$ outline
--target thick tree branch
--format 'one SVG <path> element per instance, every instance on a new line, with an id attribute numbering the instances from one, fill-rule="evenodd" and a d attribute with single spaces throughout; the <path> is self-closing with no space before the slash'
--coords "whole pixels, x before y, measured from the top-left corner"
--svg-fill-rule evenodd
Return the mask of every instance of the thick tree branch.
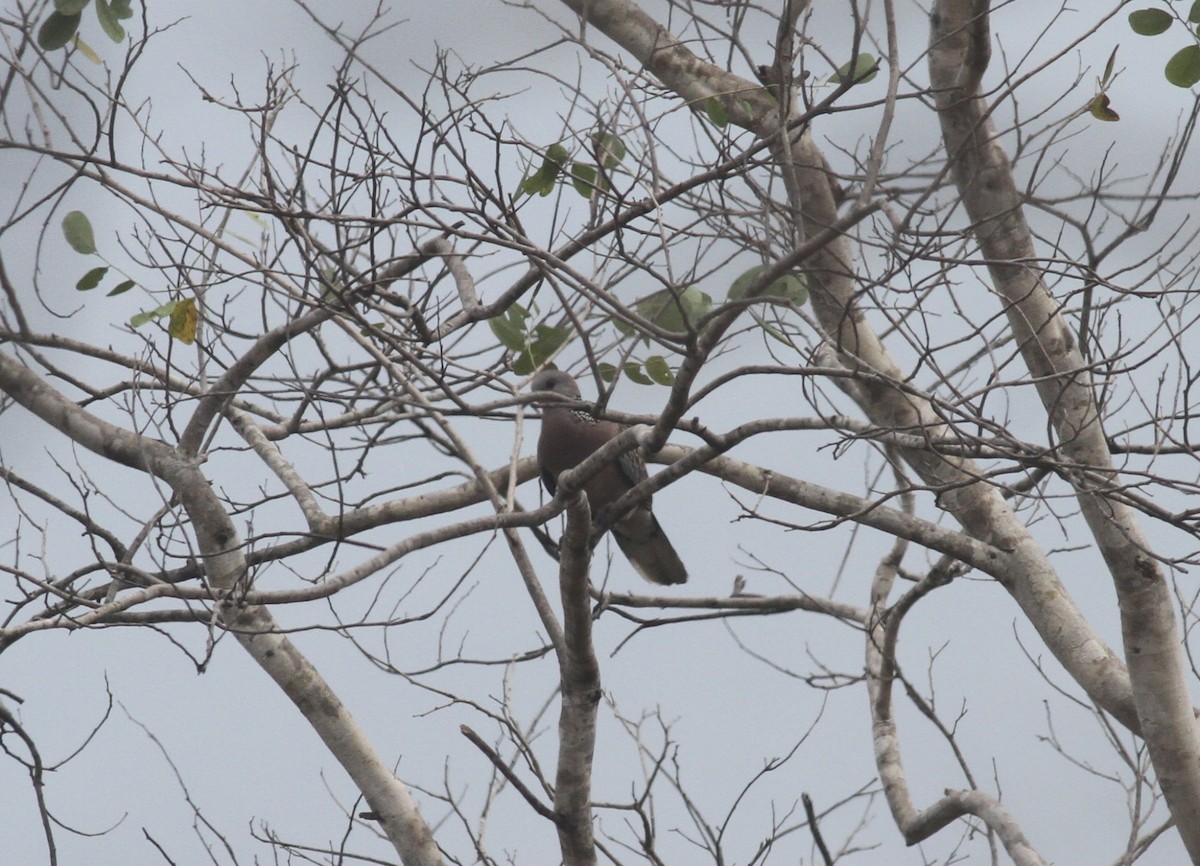
<path id="1" fill-rule="evenodd" d="M 982 480 L 985 475 L 970 461 L 916 449 L 901 449 L 904 459 L 938 492 L 938 503 L 974 537 L 1009 553 L 1011 568 L 999 577 L 1051 650 L 1093 699 L 1133 731 L 1139 726 L 1131 691 L 1121 666 L 1072 601 L 1044 553 L 996 488 Z M 688 102 L 725 94 L 738 94 L 729 111 L 731 121 L 751 129 L 772 145 L 791 199 L 801 208 L 794 216 L 799 242 L 825 235 L 839 221 L 825 160 L 810 136 L 780 125 L 774 102 L 745 80 L 692 56 L 688 49 L 629 0 L 563 0 L 634 56 Z M 849 237 L 835 232 L 804 261 L 813 307 L 842 362 L 851 370 L 868 370 L 856 394 L 861 409 L 878 426 L 919 432 L 937 440 L 950 434 L 931 404 L 888 384 L 906 379 L 858 308 L 858 289 Z M 685 380 L 690 371 L 686 360 L 679 377 Z"/>
<path id="2" fill-rule="evenodd" d="M 571 497 L 566 513 L 566 527 L 560 545 L 559 583 L 563 607 L 565 650 L 560 656 L 561 706 L 559 724 L 559 756 L 556 776 L 554 809 L 564 864 L 571 866 L 589 866 L 596 863 L 596 849 L 592 826 L 591 777 L 595 746 L 597 709 L 600 698 L 600 672 L 592 641 L 592 620 L 588 587 L 591 552 L 591 516 L 586 497 L 576 491 Z"/>
<path id="3" fill-rule="evenodd" d="M 1104 492 L 1120 485 L 1106 441 L 1088 367 L 1037 266 L 1037 255 L 1010 165 L 978 87 L 990 55 L 989 4 L 983 0 L 936 3 L 931 18 L 930 72 L 944 137 L 959 192 L 1018 345 L 1068 460 L 1087 469 L 1070 475 L 1085 518 L 1111 574 L 1117 591 L 1125 652 L 1140 732 L 1144 737 L 1163 791 L 1192 859 L 1200 864 L 1200 737 L 1187 687 L 1187 669 L 1175 617 L 1172 592 L 1131 508 Z"/>
<path id="4" fill-rule="evenodd" d="M 406 866 L 443 866 L 444 861 L 407 788 L 397 780 L 344 705 L 313 666 L 284 634 L 266 607 L 242 602 L 241 592 L 250 587 L 252 578 L 235 525 L 197 463 L 164 443 L 117 428 L 75 405 L 4 353 L 0 355 L 0 388 L 76 443 L 104 457 L 147 472 L 167 483 L 187 511 L 203 563 L 208 585 L 220 602 L 220 624 L 232 630 L 242 646 L 294 703 L 365 796 Z"/>

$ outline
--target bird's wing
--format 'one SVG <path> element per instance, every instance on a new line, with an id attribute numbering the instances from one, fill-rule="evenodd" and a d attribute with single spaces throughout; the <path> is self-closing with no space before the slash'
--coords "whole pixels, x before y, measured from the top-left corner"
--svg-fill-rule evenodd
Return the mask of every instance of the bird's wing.
<path id="1" fill-rule="evenodd" d="M 623 453 L 616 459 L 616 464 L 623 478 L 629 483 L 631 487 L 647 479 L 648 475 L 644 460 L 639 450 L 635 449 Z"/>

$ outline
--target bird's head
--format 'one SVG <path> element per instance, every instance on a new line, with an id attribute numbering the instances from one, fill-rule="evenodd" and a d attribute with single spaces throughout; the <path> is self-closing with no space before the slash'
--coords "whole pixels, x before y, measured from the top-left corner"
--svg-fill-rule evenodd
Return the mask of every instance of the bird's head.
<path id="1" fill-rule="evenodd" d="M 549 391 L 575 401 L 581 399 L 580 389 L 572 376 L 564 371 L 553 369 L 547 369 L 538 373 L 530 383 L 530 390 L 534 392 Z"/>

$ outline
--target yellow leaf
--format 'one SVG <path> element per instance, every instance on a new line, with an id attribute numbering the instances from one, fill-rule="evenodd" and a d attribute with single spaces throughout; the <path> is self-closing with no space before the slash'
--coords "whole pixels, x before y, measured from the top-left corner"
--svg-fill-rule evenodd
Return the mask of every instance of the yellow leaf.
<path id="1" fill-rule="evenodd" d="M 171 314 L 167 332 L 174 338 L 188 345 L 194 344 L 196 338 L 198 322 L 198 312 L 195 300 L 190 297 L 177 302 Z"/>
<path id="2" fill-rule="evenodd" d="M 1119 114 L 1110 107 L 1110 101 L 1108 96 L 1103 93 L 1099 93 L 1088 103 L 1088 109 L 1093 116 L 1100 120 L 1108 122 L 1114 122 L 1119 120 Z"/>
<path id="3" fill-rule="evenodd" d="M 102 60 L 98 53 L 76 33 L 74 38 L 77 49 L 90 61 L 95 64 L 100 65 Z"/>

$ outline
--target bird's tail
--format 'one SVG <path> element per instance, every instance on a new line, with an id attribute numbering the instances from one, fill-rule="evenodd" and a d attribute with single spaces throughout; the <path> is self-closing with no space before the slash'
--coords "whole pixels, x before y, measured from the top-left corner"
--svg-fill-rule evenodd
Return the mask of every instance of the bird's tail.
<path id="1" fill-rule="evenodd" d="M 683 584 L 688 578 L 687 570 L 673 546 L 651 513 L 649 525 L 635 527 L 619 524 L 613 528 L 612 533 L 619 547 L 638 573 L 645 579 L 655 584 L 666 585 Z"/>

